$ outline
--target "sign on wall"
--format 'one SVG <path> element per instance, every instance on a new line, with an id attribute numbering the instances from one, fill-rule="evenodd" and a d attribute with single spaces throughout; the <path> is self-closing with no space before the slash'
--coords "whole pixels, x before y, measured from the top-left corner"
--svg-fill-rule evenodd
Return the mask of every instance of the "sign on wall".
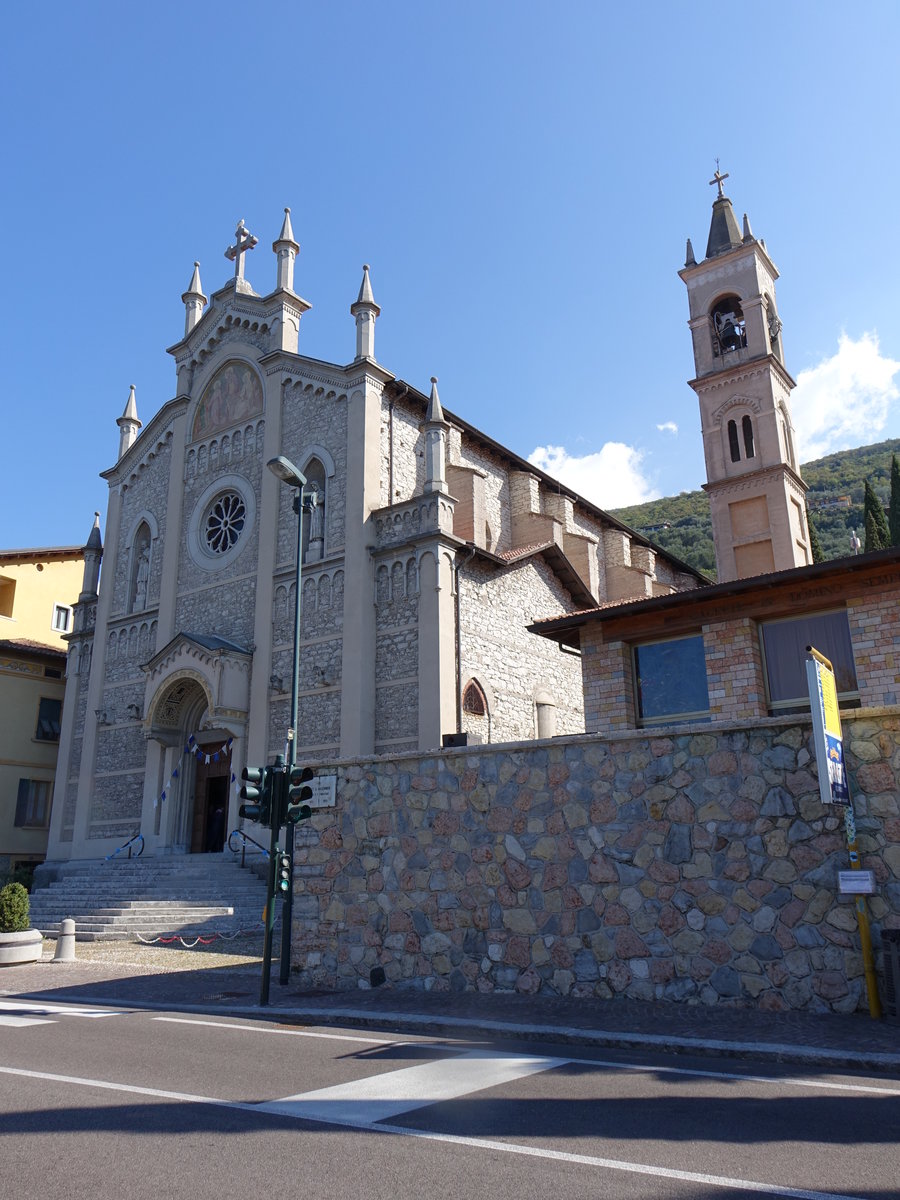
<path id="1" fill-rule="evenodd" d="M 317 776 L 308 782 L 312 791 L 312 795 L 308 802 L 309 808 L 314 809 L 336 806 L 336 775 Z"/>
<path id="2" fill-rule="evenodd" d="M 834 671 L 830 661 L 810 646 L 806 666 L 821 799 L 824 804 L 850 805 L 850 796 L 843 750 L 843 743 Z"/>

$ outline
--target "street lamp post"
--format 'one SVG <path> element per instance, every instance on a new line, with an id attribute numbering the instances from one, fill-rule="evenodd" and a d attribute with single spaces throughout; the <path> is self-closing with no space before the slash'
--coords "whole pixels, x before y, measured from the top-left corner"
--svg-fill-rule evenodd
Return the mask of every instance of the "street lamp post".
<path id="1" fill-rule="evenodd" d="M 296 763 L 296 751 L 298 716 L 302 597 L 301 593 L 302 567 L 303 510 L 316 501 L 302 493 L 307 479 L 286 457 L 279 456 L 267 462 L 267 466 L 282 482 L 297 489 L 293 504 L 297 517 L 297 535 L 295 581 L 295 608 L 290 722 L 287 734 L 287 774 Z M 289 844 L 284 847 L 290 858 L 291 870 L 291 887 L 284 901 L 281 958 L 279 980 L 283 986 L 289 981 L 293 894 L 293 866 L 294 826 L 289 824 Z M 268 960 L 264 952 L 264 973 L 267 979 L 271 960 L 271 922 L 267 919 Z M 274 905 L 273 887 L 269 888 L 268 905 Z"/>

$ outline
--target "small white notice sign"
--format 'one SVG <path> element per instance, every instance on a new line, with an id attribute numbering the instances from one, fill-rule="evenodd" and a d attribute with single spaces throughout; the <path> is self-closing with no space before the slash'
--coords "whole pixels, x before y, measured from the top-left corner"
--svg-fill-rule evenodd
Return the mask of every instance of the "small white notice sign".
<path id="1" fill-rule="evenodd" d="M 839 893 L 843 895 L 864 895 L 875 894 L 875 880 L 873 870 L 846 870 L 838 872 L 838 881 Z"/>
<path id="2" fill-rule="evenodd" d="M 308 782 L 313 794 L 307 803 L 311 809 L 334 807 L 336 803 L 336 775 L 317 776 Z"/>

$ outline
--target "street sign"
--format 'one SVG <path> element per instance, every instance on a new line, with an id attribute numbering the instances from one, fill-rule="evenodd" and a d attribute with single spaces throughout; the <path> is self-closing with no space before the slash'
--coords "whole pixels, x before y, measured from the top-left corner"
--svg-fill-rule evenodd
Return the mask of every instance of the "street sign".
<path id="1" fill-rule="evenodd" d="M 336 803 L 336 775 L 317 776 L 308 782 L 313 794 L 306 802 L 311 809 L 334 807 Z"/>
<path id="2" fill-rule="evenodd" d="M 838 872 L 838 885 L 839 893 L 843 895 L 867 895 L 875 893 L 875 881 L 874 872 L 870 870 L 856 869 Z"/>

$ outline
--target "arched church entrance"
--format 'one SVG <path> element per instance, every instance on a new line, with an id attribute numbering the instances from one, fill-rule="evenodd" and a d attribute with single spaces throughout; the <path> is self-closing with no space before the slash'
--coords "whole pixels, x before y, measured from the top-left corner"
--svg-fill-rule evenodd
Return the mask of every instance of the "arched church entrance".
<path id="1" fill-rule="evenodd" d="M 201 744 L 195 756 L 193 814 L 191 827 L 190 852 L 220 853 L 225 844 L 231 770 L 231 748 L 227 740 L 219 745 Z"/>
<path id="2" fill-rule="evenodd" d="M 232 735 L 227 729 L 209 727 L 209 697 L 202 681 L 196 677 L 180 677 L 164 685 L 153 711 L 150 737 L 160 745 L 161 777 L 169 783 L 161 789 L 166 798 L 157 807 L 155 832 L 167 848 L 181 853 L 222 852 L 226 840 L 231 775 Z"/>

